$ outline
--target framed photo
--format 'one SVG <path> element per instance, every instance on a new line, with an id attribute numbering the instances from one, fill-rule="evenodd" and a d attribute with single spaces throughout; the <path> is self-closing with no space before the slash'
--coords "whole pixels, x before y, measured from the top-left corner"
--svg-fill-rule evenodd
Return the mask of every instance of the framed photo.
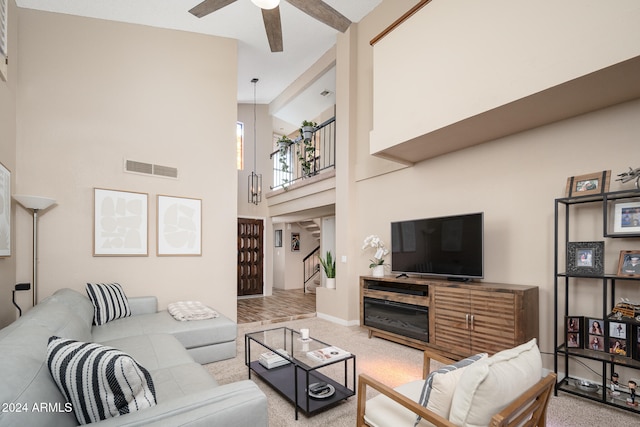
<path id="1" fill-rule="evenodd" d="M 633 202 L 619 202 L 614 204 L 613 211 L 613 234 L 640 234 L 640 202 L 635 201 Z"/>
<path id="2" fill-rule="evenodd" d="M 569 316 L 565 318 L 566 320 L 566 333 L 565 340 L 567 348 L 582 348 L 582 339 L 584 335 L 583 333 L 584 317 L 580 316 Z"/>
<path id="3" fill-rule="evenodd" d="M 567 179 L 566 192 L 566 197 L 574 197 L 598 194 L 602 194 L 609 191 L 611 171 L 609 170 L 583 175 L 570 177 Z"/>
<path id="4" fill-rule="evenodd" d="M 291 235 L 291 251 L 299 251 L 300 249 L 300 234 L 296 232 L 292 232 Z"/>
<path id="5" fill-rule="evenodd" d="M 567 246 L 567 273 L 571 275 L 602 275 L 604 271 L 604 241 L 596 241 L 594 242 L 569 242 Z"/>
<path id="6" fill-rule="evenodd" d="M 201 199 L 157 195 L 157 256 L 201 256 L 202 224 Z"/>
<path id="7" fill-rule="evenodd" d="M 608 352 L 616 355 L 625 357 L 630 356 L 631 349 L 630 344 L 628 326 L 626 323 L 612 321 L 608 322 Z"/>
<path id="8" fill-rule="evenodd" d="M 586 318 L 585 322 L 586 334 L 585 336 L 587 340 L 585 343 L 585 348 L 595 351 L 605 351 L 605 343 L 604 322 L 602 319 L 590 318 Z"/>
<path id="9" fill-rule="evenodd" d="M 620 252 L 620 255 L 617 274 L 618 276 L 635 277 L 640 277 L 640 250 L 624 250 Z"/>
<path id="10" fill-rule="evenodd" d="M 634 346 L 634 350 L 632 353 L 632 357 L 636 360 L 640 360 L 640 326 L 637 325 L 633 325 L 632 330 L 633 328 Z"/>
<path id="11" fill-rule="evenodd" d="M 282 247 L 282 230 L 275 230 L 274 235 L 274 246 L 277 247 Z"/>
<path id="12" fill-rule="evenodd" d="M 142 193 L 94 188 L 94 256 L 148 256 L 148 194 Z"/>
<path id="13" fill-rule="evenodd" d="M 7 257 L 11 256 L 11 173 L 0 161 L 0 257 Z"/>

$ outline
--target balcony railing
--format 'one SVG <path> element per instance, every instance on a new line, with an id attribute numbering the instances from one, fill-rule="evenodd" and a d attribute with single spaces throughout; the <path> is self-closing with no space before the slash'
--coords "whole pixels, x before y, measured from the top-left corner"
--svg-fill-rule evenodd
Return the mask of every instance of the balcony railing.
<path id="1" fill-rule="evenodd" d="M 301 180 L 318 174 L 325 170 L 335 168 L 335 117 L 317 126 L 314 131 L 313 136 L 310 140 L 305 140 L 301 137 L 294 140 L 292 144 L 274 151 L 270 156 L 273 162 L 274 171 L 271 189 L 285 188 Z"/>

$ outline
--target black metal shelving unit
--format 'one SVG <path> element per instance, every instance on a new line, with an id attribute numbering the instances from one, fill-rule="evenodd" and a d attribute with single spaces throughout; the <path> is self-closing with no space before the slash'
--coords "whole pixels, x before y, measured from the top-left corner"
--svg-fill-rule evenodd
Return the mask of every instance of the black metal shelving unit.
<path id="1" fill-rule="evenodd" d="M 572 207 L 587 204 L 602 204 L 603 238 L 636 238 L 634 245 L 640 249 L 640 233 L 615 233 L 610 230 L 610 211 L 613 203 L 627 199 L 635 199 L 640 202 L 640 191 L 636 189 L 584 196 L 560 198 L 555 200 L 555 228 L 554 243 L 555 247 L 554 272 L 554 371 L 558 376 L 555 392 L 561 391 L 640 414 L 640 406 L 627 405 L 627 399 L 630 395 L 623 390 L 617 396 L 610 393 L 606 383 L 617 366 L 640 370 L 640 361 L 630 357 L 582 348 L 569 348 L 564 341 L 566 334 L 558 332 L 566 330 L 565 318 L 576 313 L 570 313 L 570 299 L 569 290 L 575 280 L 592 280 L 596 284 L 600 282 L 602 289 L 602 319 L 607 319 L 615 304 L 616 296 L 616 281 L 640 281 L 640 277 L 618 276 L 614 274 L 591 275 L 581 275 L 564 272 L 560 269 L 561 253 L 567 254 L 570 230 L 570 215 Z M 583 359 L 601 363 L 601 384 L 596 390 L 586 391 L 575 384 L 576 379 L 569 376 L 571 359 Z M 624 318 L 617 321 L 638 326 L 640 322 L 633 319 Z M 560 378 L 559 371 L 560 362 L 564 371 L 564 377 Z M 564 298 L 563 305 L 559 298 L 562 294 Z M 636 402 L 640 402 L 640 393 L 636 398 Z M 634 350 L 629 344 L 628 353 Z"/>

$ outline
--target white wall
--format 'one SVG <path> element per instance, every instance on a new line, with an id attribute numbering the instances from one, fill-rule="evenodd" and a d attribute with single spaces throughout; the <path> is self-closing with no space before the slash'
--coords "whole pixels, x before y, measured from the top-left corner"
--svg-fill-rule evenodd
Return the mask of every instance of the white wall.
<path id="1" fill-rule="evenodd" d="M 236 41 L 183 32 L 21 9 L 19 23 L 19 69 L 16 192 L 54 197 L 58 205 L 42 214 L 39 223 L 39 298 L 44 298 L 60 288 L 69 287 L 84 292 L 85 282 L 119 281 L 129 295 L 157 295 L 161 307 L 179 299 L 199 299 L 232 318 L 236 319 L 236 243 L 237 191 L 235 163 L 236 89 Z M 93 187 L 149 193 L 149 257 L 92 257 Z M 157 194 L 202 198 L 202 257 L 156 257 L 156 198 Z M 23 208 L 16 208 L 17 281 L 31 281 L 31 216 Z M 123 173 L 124 158 L 177 167 L 180 173 L 176 180 Z"/>

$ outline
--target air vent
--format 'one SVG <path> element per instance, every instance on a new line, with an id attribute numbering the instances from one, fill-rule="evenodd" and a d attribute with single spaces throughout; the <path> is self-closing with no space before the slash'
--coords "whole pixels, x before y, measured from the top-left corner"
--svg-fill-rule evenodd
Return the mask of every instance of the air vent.
<path id="1" fill-rule="evenodd" d="M 125 171 L 128 172 L 135 173 L 158 176 L 172 178 L 178 178 L 178 172 L 177 168 L 152 164 L 130 160 L 125 160 Z"/>

